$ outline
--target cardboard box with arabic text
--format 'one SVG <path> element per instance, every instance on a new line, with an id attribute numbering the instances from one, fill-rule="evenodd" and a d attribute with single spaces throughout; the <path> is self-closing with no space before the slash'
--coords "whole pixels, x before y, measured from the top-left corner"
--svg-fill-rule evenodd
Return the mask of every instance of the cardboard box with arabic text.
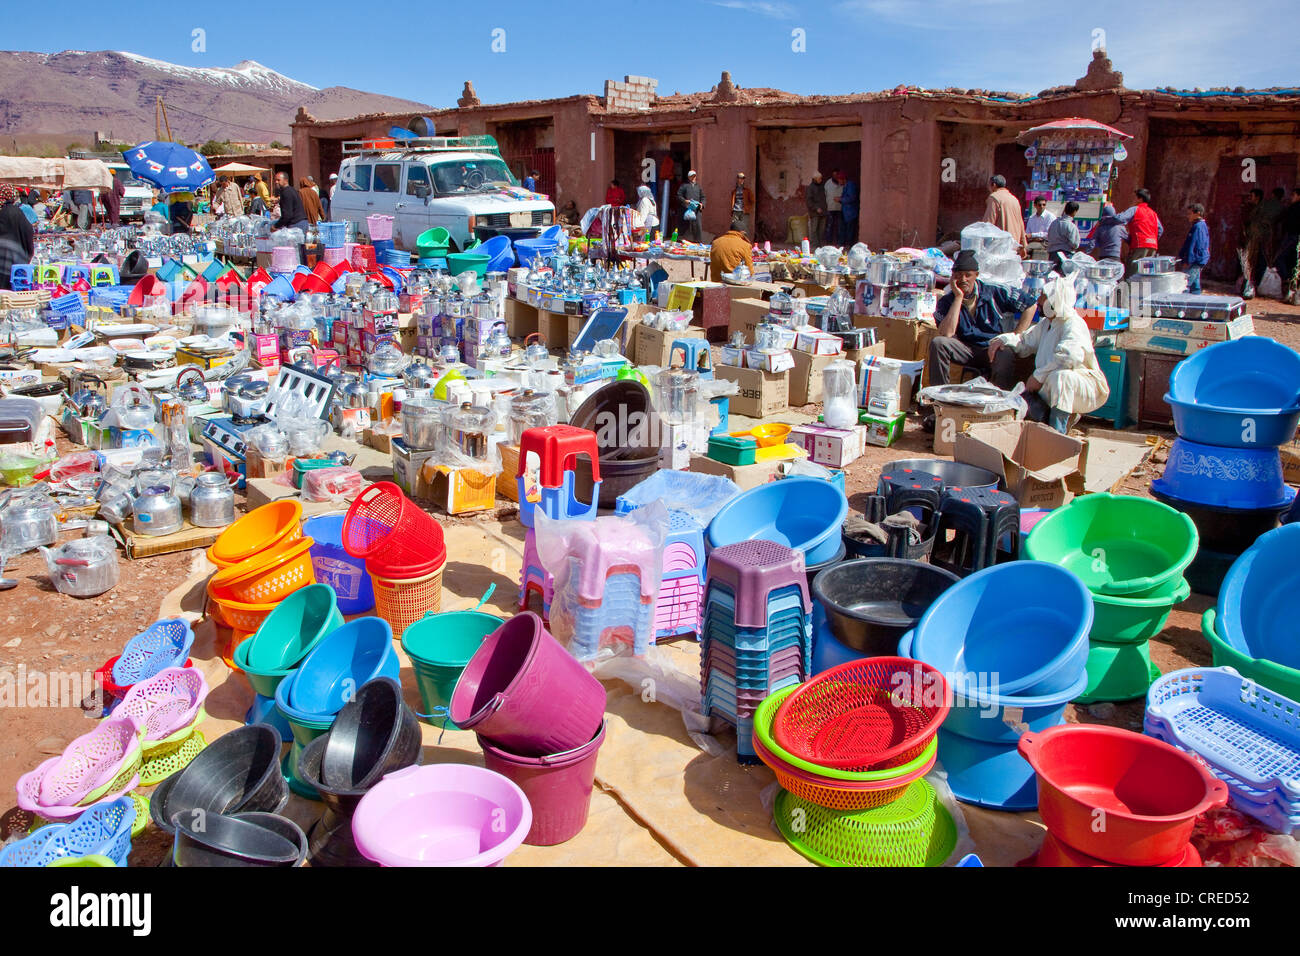
<path id="1" fill-rule="evenodd" d="M 955 436 L 954 460 L 987 469 L 1004 479 L 1007 491 L 1017 499 L 1022 508 L 1056 508 L 1083 492 L 1084 441 L 1062 434 L 1043 424 L 1025 421 L 973 423 L 964 433 Z"/>

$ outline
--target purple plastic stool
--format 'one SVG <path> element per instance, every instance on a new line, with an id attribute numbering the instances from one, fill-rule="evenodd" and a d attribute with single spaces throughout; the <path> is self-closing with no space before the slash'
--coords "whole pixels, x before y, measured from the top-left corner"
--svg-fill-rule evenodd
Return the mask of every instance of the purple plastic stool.
<path id="1" fill-rule="evenodd" d="M 737 627 L 762 629 L 767 627 L 768 597 L 773 592 L 787 586 L 797 586 L 801 592 L 804 615 L 811 614 L 811 608 L 805 571 L 804 553 L 777 543 L 759 539 L 752 539 L 716 548 L 708 555 L 707 580 L 728 586 L 734 597 Z"/>
<path id="2" fill-rule="evenodd" d="M 519 611 L 527 610 L 529 590 L 537 591 L 542 598 L 544 617 L 548 616 L 554 593 L 554 576 L 544 568 L 536 548 L 535 529 L 530 527 L 526 533 L 520 583 L 519 604 Z"/>

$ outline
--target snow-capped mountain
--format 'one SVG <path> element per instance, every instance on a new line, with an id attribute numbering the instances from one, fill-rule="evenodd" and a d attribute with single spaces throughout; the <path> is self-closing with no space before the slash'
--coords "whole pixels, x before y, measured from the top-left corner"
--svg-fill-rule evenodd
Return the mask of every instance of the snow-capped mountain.
<path id="1" fill-rule="evenodd" d="M 153 138 L 156 97 L 163 96 L 174 137 L 186 141 L 225 140 L 253 142 L 290 141 L 290 123 L 301 105 L 320 120 L 377 112 L 412 112 L 430 109 L 424 104 L 338 86 L 320 89 L 293 79 L 255 61 L 245 60 L 231 67 L 189 67 L 122 51 L 65 51 L 60 53 L 0 52 L 0 153 L 35 144 L 62 145 L 72 140 L 88 144 L 96 130 L 123 142 Z"/>

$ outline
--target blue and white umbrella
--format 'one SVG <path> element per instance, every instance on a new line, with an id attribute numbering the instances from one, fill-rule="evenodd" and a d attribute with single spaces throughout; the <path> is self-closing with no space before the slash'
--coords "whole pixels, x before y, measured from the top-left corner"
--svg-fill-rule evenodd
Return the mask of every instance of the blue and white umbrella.
<path id="1" fill-rule="evenodd" d="M 211 183 L 216 179 L 207 159 L 193 150 L 180 144 L 171 142 L 148 141 L 123 151 L 123 155 L 134 176 L 155 185 L 165 194 L 193 191 Z"/>

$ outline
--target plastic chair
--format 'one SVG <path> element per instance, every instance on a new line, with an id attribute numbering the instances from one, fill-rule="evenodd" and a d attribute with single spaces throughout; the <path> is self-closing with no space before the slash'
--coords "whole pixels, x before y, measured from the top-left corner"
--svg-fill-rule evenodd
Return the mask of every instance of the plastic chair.
<path id="1" fill-rule="evenodd" d="M 931 553 L 931 563 L 961 576 L 981 570 L 988 565 L 989 543 L 989 520 L 984 508 L 971 498 L 945 494 L 939 512 L 935 538 Z"/>
<path id="2" fill-rule="evenodd" d="M 714 378 L 712 355 L 706 339 L 676 339 L 671 343 L 669 362 L 669 368 L 681 367 L 687 370 L 697 371 L 701 380 L 710 380 Z"/>
<path id="3" fill-rule="evenodd" d="M 531 452 L 538 456 L 540 463 L 540 483 L 543 488 L 555 488 L 563 486 L 563 472 L 574 470 L 578 456 L 585 455 L 591 459 L 593 480 L 600 481 L 599 452 L 596 433 L 563 423 L 549 426 L 526 429 L 521 436 L 518 455 L 519 463 L 517 477 L 523 477 L 527 456 Z"/>
<path id="4" fill-rule="evenodd" d="M 10 271 L 10 288 L 14 291 L 31 291 L 35 278 L 35 268 L 29 264 L 13 264 Z"/>

